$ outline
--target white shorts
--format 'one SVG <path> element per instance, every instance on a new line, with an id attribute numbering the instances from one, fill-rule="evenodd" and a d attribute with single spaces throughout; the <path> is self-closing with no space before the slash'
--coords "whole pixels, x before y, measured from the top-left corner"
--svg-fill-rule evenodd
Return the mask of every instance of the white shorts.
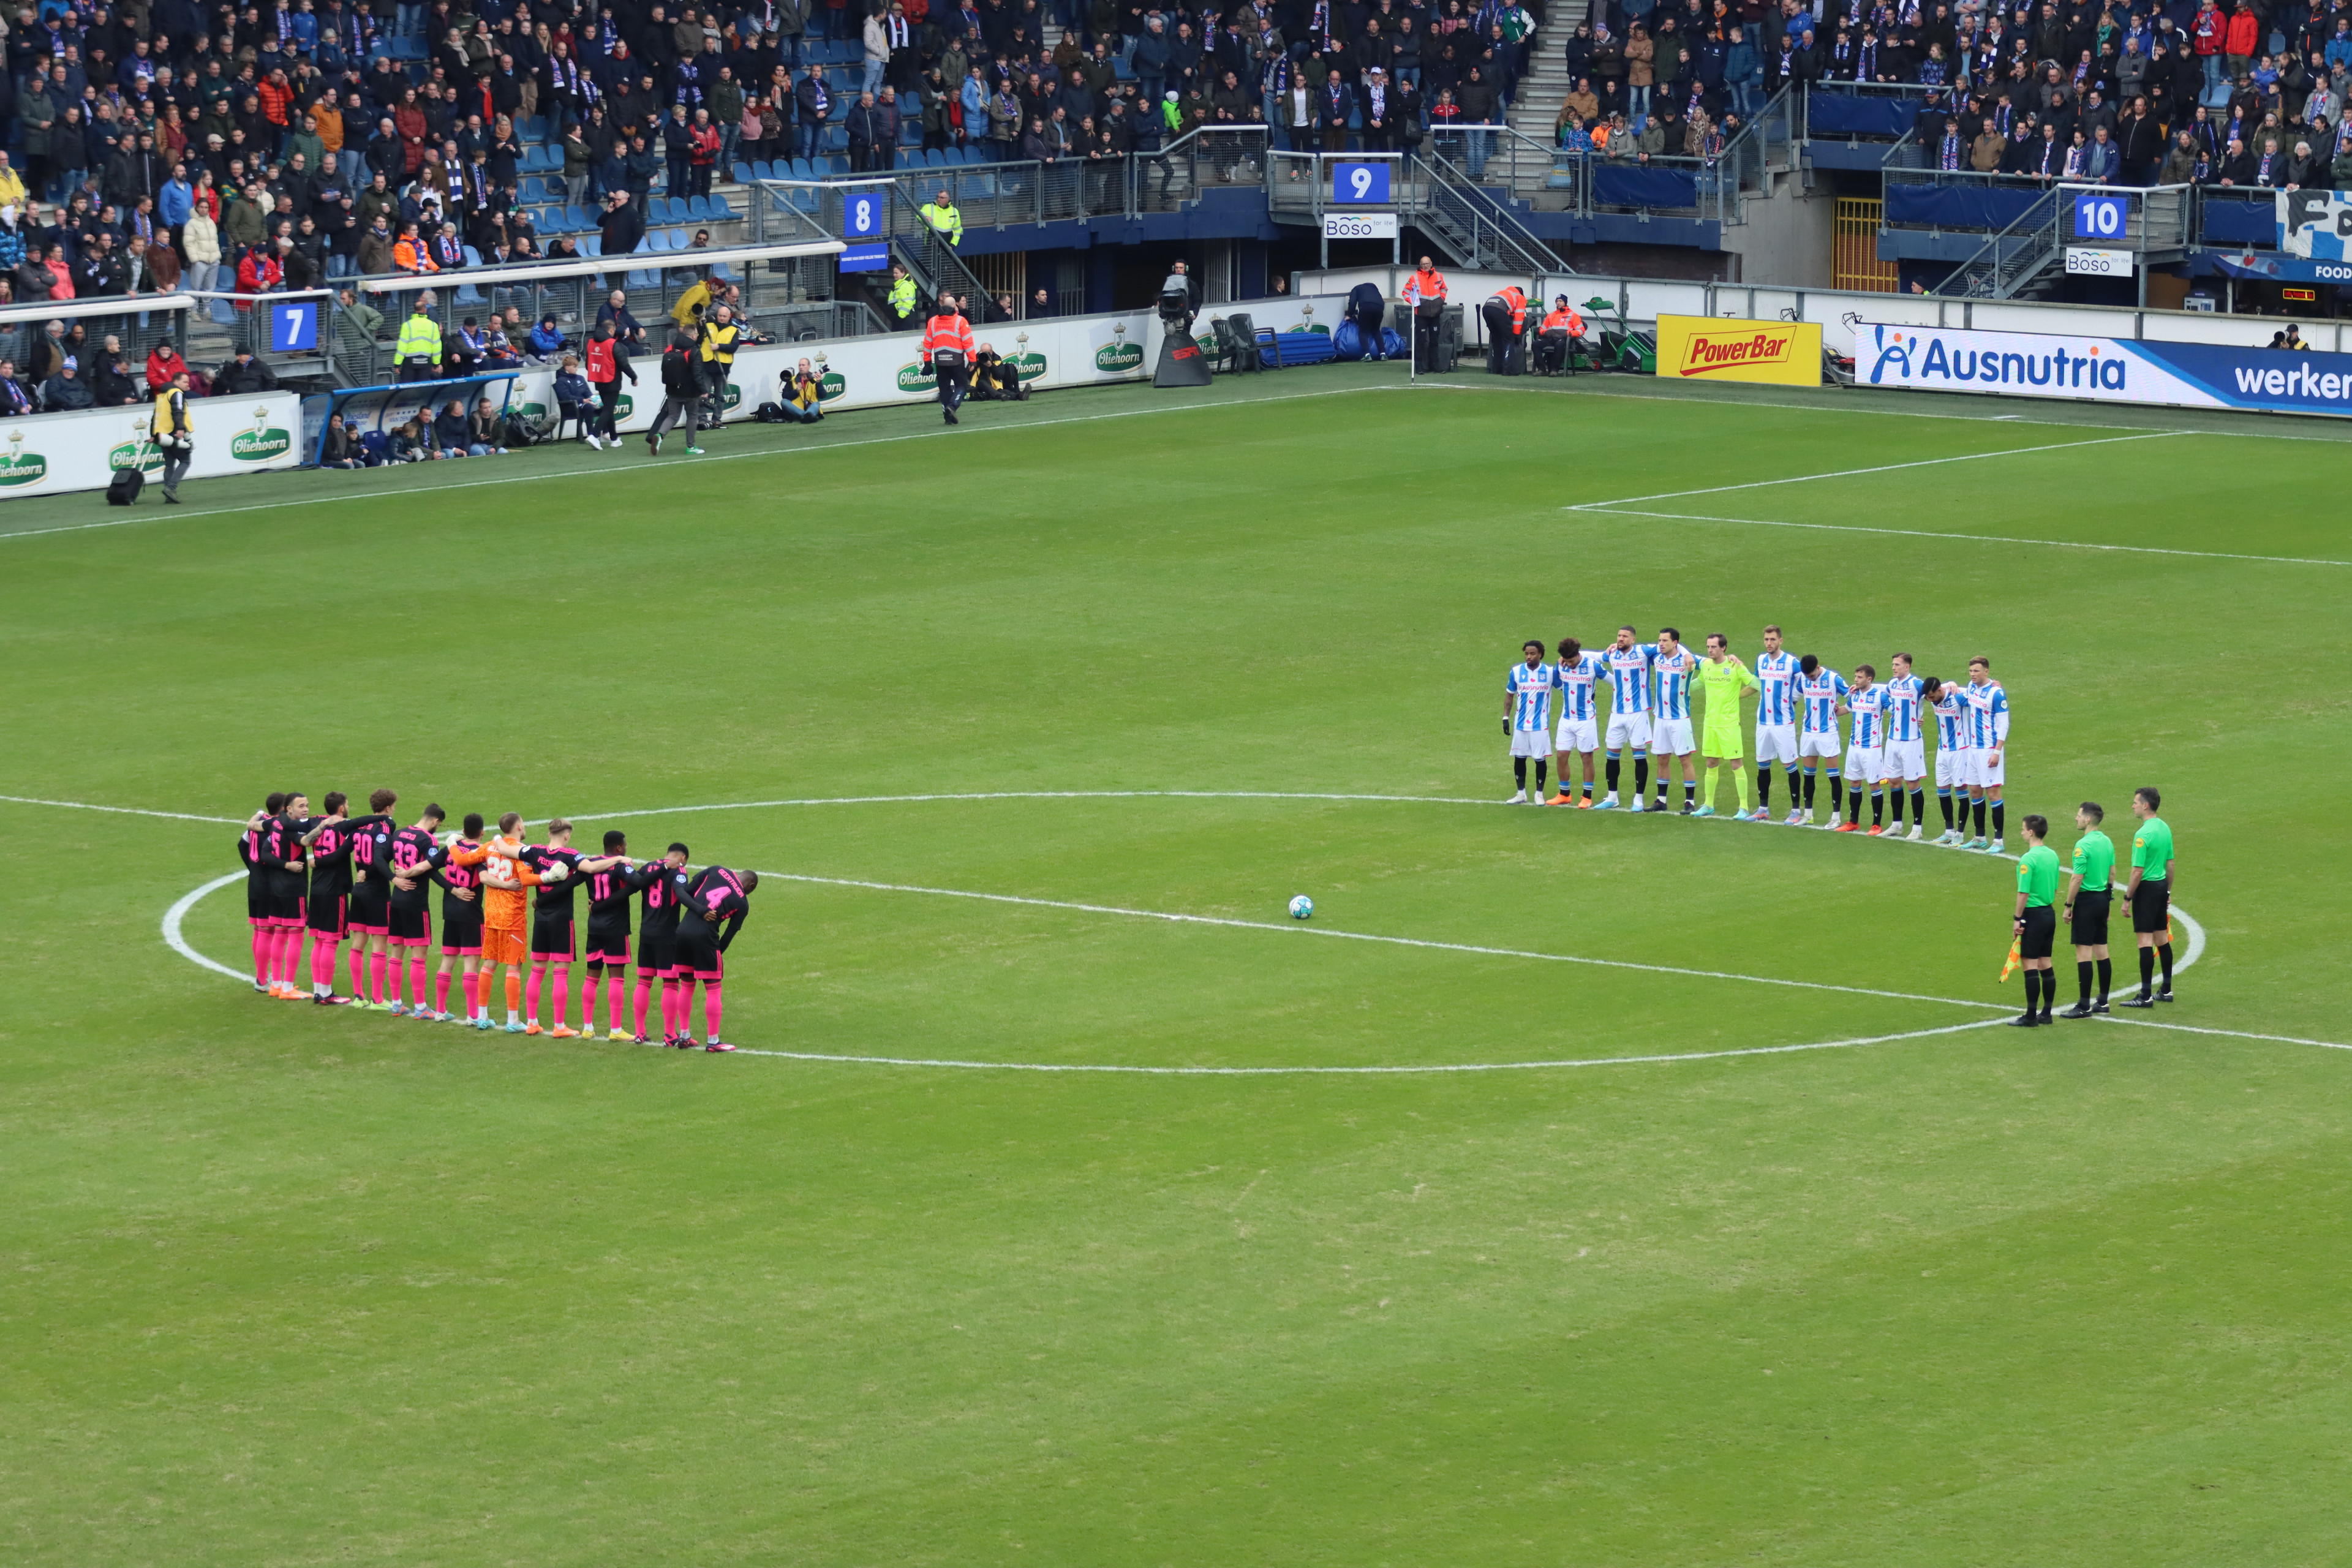
<path id="1" fill-rule="evenodd" d="M 1799 759 L 1796 726 L 1792 723 L 1769 725 L 1759 723 L 1755 731 L 1756 760 L 1761 764 L 1773 762 L 1794 763 Z"/>
<path id="2" fill-rule="evenodd" d="M 1651 745 L 1652 753 L 1660 756 L 1682 756 L 1691 754 L 1696 750 L 1691 721 L 1687 717 L 1678 719 L 1660 718 L 1654 721 Z"/>
<path id="3" fill-rule="evenodd" d="M 1822 757 L 1834 761 L 1841 755 L 1843 742 L 1837 731 L 1808 731 L 1800 735 L 1798 754 L 1801 759 Z"/>
<path id="4" fill-rule="evenodd" d="M 1549 731 L 1544 729 L 1528 730 L 1515 729 L 1511 735 L 1511 755 L 1515 758 L 1535 758 L 1549 759 L 1551 753 L 1549 742 Z"/>
<path id="5" fill-rule="evenodd" d="M 1847 780 L 1856 783 L 1879 783 L 1885 777 L 1884 747 L 1851 747 L 1846 753 L 1843 771 Z"/>
<path id="6" fill-rule="evenodd" d="M 1605 743 L 1610 750 L 1647 747 L 1650 740 L 1650 715 L 1643 711 L 1612 712 L 1607 725 Z"/>
<path id="7" fill-rule="evenodd" d="M 1935 784 L 1938 790 L 1965 786 L 1969 783 L 1973 766 L 1974 751 L 1940 747 L 1935 757 Z"/>
<path id="8" fill-rule="evenodd" d="M 1925 776 L 1924 742 L 1920 738 L 1907 741 L 1890 742 L 1885 749 L 1885 777 L 1916 780 Z"/>
<path id="9" fill-rule="evenodd" d="M 1595 719 L 1588 717 L 1581 719 L 1562 718 L 1558 726 L 1556 750 L 1559 752 L 1589 753 L 1598 749 L 1598 726 Z"/>
<path id="10" fill-rule="evenodd" d="M 2005 752 L 1997 758 L 1990 750 L 1979 748 L 1969 752 L 1972 763 L 1970 784 L 1981 787 L 2001 786 L 2005 782 Z"/>

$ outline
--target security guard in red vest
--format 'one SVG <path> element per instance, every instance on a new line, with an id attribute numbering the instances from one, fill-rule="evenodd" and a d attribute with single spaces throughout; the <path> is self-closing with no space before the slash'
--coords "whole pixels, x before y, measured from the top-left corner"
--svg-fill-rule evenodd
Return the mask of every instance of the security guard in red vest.
<path id="1" fill-rule="evenodd" d="M 1481 309 L 1486 331 L 1489 372 L 1497 374 L 1520 374 L 1524 363 L 1517 356 L 1528 313 L 1528 299 L 1525 289 L 1509 285 L 1489 299 Z"/>
<path id="2" fill-rule="evenodd" d="M 1556 297 L 1553 309 L 1542 321 L 1536 348 L 1536 368 L 1538 374 L 1555 374 L 1570 369 L 1574 342 L 1583 336 L 1585 329 L 1583 319 L 1564 295 Z"/>
<path id="3" fill-rule="evenodd" d="M 966 377 L 974 354 L 974 342 L 969 322 L 960 312 L 954 297 L 941 294 L 925 328 L 920 353 L 935 376 L 945 424 L 958 425 L 956 410 L 962 400 Z"/>
<path id="4" fill-rule="evenodd" d="M 1413 366 L 1416 371 L 1433 369 L 1436 364 L 1440 325 L 1447 295 L 1447 282 L 1443 273 L 1434 268 L 1431 257 L 1425 255 L 1419 258 L 1417 268 L 1405 283 L 1401 296 L 1413 316 Z"/>

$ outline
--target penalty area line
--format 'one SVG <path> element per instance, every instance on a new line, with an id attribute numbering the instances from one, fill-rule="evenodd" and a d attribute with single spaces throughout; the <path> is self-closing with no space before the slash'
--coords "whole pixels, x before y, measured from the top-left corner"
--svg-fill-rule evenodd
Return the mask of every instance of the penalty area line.
<path id="1" fill-rule="evenodd" d="M 2162 430 L 1958 455 L 1948 457 L 1643 495 L 1575 504 L 1561 509 L 1570 511 L 1605 510 L 1654 500 L 1731 492 L 1824 480 L 1839 479 L 1959 463 L 2146 440 L 2189 432 Z"/>
<path id="2" fill-rule="evenodd" d="M 1569 507 L 1565 510 L 1598 517 L 1626 517 L 1700 521 L 1728 525 L 1900 536 L 1982 543 L 2000 542 L 2031 546 L 2264 563 L 2352 566 L 2352 561 L 2324 558 L 2295 558 L 2244 553 L 2196 551 L 2074 541 L 1990 535 L 1861 525 L 1846 525 L 1672 512 L 1635 508 L 1622 503 L 1601 502 Z"/>

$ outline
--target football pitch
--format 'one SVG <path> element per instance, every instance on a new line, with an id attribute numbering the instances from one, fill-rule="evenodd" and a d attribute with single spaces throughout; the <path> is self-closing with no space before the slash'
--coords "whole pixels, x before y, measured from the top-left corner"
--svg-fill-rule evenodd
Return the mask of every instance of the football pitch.
<path id="1" fill-rule="evenodd" d="M 0 1294 L 0 1561 L 35 1565 L 556 1564 L 2270 1564 L 2341 1562 L 2352 1450 L 2352 919 L 2343 898 L 2352 577 L 2336 426 L 1850 393 L 1689 394 L 1643 380 L 1405 386 L 1392 367 L 1360 366 L 971 406 L 952 432 L 927 406 L 720 432 L 703 458 L 568 449 L 384 472 L 223 480 L 126 518 L 84 495 L 0 508 L 6 923 L 20 953 L 0 1033 L 6 1285 Z M 2179 841 L 2179 1001 L 2150 1014 L 2011 1030 L 2007 859 L 1778 826 L 1515 806 L 1498 699 L 1523 638 L 1604 644 L 1623 623 L 1726 634 L 1752 664 L 1764 624 L 1841 670 L 1906 649 L 1947 678 L 1984 653 L 2010 693 L 2009 849 L 2039 811 L 2063 858 L 2086 798 L 2127 851 L 2133 787 L 2157 784 Z M 235 837 L 268 791 L 379 788 L 457 813 L 516 811 L 762 873 L 725 987 L 733 1058 L 491 1033 L 256 995 Z M 2137 979 L 2119 910 L 2116 994 Z"/>

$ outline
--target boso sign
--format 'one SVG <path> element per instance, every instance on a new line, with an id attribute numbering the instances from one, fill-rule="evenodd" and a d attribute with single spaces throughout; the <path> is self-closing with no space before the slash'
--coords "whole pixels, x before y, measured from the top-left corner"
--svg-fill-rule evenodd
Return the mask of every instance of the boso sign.
<path id="1" fill-rule="evenodd" d="M 1865 386 L 2119 403 L 2352 416 L 2352 354 L 2287 352 L 2260 348 L 2025 333 L 1961 331 L 1865 322 L 1855 326 L 1856 379 Z"/>

